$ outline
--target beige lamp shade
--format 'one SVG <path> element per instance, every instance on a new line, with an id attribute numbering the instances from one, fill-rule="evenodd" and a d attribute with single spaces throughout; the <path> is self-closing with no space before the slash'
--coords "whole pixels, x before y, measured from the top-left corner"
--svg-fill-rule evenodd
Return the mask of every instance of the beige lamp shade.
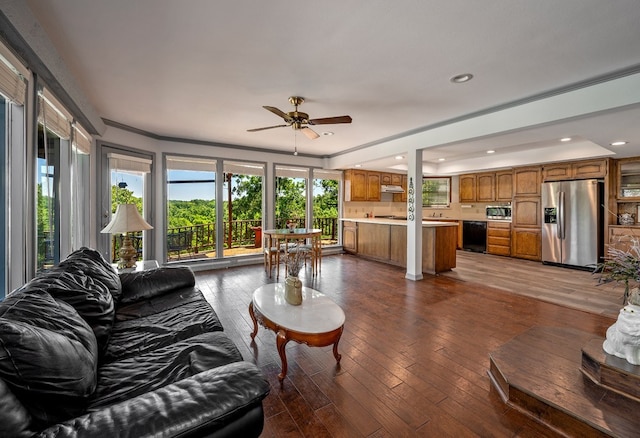
<path id="1" fill-rule="evenodd" d="M 117 206 L 116 211 L 111 220 L 101 231 L 101 233 L 123 233 L 139 231 L 153 229 L 153 227 L 146 222 L 139 213 L 137 207 L 133 204 L 121 204 Z"/>

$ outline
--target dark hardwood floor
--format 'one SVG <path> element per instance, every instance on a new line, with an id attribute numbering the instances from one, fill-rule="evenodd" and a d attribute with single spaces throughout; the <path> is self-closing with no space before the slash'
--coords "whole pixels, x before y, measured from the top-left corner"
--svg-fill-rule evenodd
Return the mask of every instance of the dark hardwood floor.
<path id="1" fill-rule="evenodd" d="M 580 299 L 580 289 L 594 281 L 591 274 L 551 267 L 555 276 L 575 285 L 574 290 L 563 283 L 567 302 L 556 304 L 509 292 L 502 282 L 496 284 L 494 274 L 482 270 L 512 271 L 510 283 L 539 292 L 542 282 L 552 283 L 545 292 L 553 294 L 554 281 L 549 280 L 550 273 L 539 263 L 521 265 L 500 257 L 459 253 L 458 268 L 451 273 L 414 282 L 405 279 L 403 269 L 346 255 L 323 257 L 321 275 L 312 279 L 309 268 L 302 276 L 303 283 L 326 294 L 344 309 L 347 318 L 339 349 L 343 359 L 337 367 L 330 347 L 314 348 L 290 342 L 287 346 L 289 372 L 281 387 L 277 378 L 280 368 L 274 333 L 260 326 L 255 344 L 251 344 L 252 323 L 247 310 L 253 292 L 259 285 L 277 281 L 267 277 L 261 265 L 197 272 L 197 283 L 217 312 L 227 333 L 237 344 L 245 359 L 257 363 L 271 384 L 271 392 L 265 401 L 265 428 L 262 437 L 395 437 L 406 436 L 449 437 L 554 437 L 558 435 L 504 404 L 488 378 L 489 353 L 534 326 L 569 327 L 603 336 L 616 317 L 594 304 L 589 312 L 572 308 Z M 618 291 L 612 291 L 605 300 L 611 309 L 620 308 Z M 475 265 L 481 273 L 470 273 Z"/>

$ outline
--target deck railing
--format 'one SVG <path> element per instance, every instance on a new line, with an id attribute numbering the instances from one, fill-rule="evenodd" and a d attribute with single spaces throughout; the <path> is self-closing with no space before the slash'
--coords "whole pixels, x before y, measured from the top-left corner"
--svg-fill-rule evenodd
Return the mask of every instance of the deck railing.
<path id="1" fill-rule="evenodd" d="M 216 247 L 215 222 L 204 224 L 172 228 L 168 229 L 166 241 L 168 257 L 176 258 L 214 251 Z M 233 220 L 231 224 L 231 234 L 229 234 L 229 221 L 224 222 L 225 249 L 261 247 L 261 239 L 255 235 L 261 228 L 261 220 Z M 312 227 L 322 229 L 322 242 L 337 243 L 337 218 L 314 218 Z M 112 261 L 115 262 L 119 259 L 118 252 L 121 245 L 122 235 L 112 235 Z M 292 221 L 296 223 L 296 227 L 305 228 L 305 218 L 301 219 L 276 219 L 276 227 L 285 229 L 287 221 Z M 130 234 L 133 246 L 138 250 L 140 260 L 142 256 L 142 232 Z"/>

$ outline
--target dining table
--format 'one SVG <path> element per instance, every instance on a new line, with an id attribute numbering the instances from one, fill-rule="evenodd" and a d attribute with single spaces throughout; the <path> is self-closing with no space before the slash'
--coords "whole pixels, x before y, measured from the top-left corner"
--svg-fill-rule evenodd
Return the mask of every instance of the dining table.
<path id="1" fill-rule="evenodd" d="M 309 251 L 311 256 L 312 270 L 312 274 L 315 275 L 319 272 L 321 264 L 321 238 L 322 230 L 315 228 L 282 228 L 280 229 L 267 229 L 262 231 L 267 248 L 276 248 L 278 252 L 276 255 L 277 279 L 279 276 L 279 252 L 282 251 L 284 255 L 284 260 L 287 260 L 289 250 L 292 245 L 308 245 Z"/>

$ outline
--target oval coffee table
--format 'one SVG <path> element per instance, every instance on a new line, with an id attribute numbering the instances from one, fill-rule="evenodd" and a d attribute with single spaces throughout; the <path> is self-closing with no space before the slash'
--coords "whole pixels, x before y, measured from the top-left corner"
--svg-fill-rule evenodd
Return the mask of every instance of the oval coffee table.
<path id="1" fill-rule="evenodd" d="M 270 283 L 262 286 L 255 290 L 249 308 L 249 312 L 254 324 L 254 328 L 250 338 L 254 339 L 258 330 L 258 322 L 265 327 L 275 332 L 278 352 L 282 363 L 282 371 L 278 377 L 281 382 L 285 378 L 287 371 L 287 363 L 285 349 L 286 344 L 291 340 L 311 346 L 321 347 L 333 344 L 333 353 L 338 365 L 342 356 L 337 351 L 339 341 L 344 328 L 345 316 L 343 310 L 328 297 L 316 290 L 306 287 L 302 289 L 303 300 L 301 305 L 295 306 L 287 303 L 284 297 L 284 285 L 279 283 Z"/>

